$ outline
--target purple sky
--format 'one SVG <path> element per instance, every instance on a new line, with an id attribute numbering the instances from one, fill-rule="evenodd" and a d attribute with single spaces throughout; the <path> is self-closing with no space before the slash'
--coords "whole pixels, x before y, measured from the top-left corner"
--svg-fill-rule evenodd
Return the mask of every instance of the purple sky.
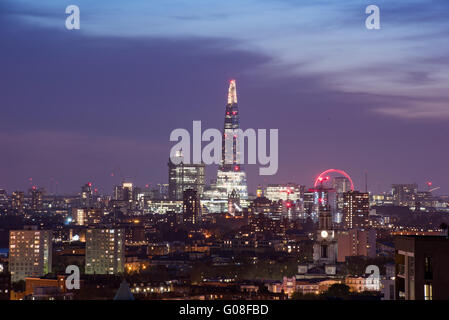
<path id="1" fill-rule="evenodd" d="M 444 15 L 449 6 L 446 2 L 434 1 L 434 7 L 421 8 L 422 1 L 397 2 L 404 6 L 386 7 L 381 30 L 370 33 L 364 27 L 366 1 L 359 1 L 358 16 L 344 15 L 336 23 L 331 13 L 338 9 L 323 0 L 299 10 L 314 12 L 322 26 L 288 24 L 290 14 L 274 10 L 272 1 L 264 1 L 261 12 L 251 11 L 251 1 L 247 1 L 236 14 L 242 17 L 238 30 L 226 34 L 227 22 L 234 22 L 234 7 L 219 7 L 208 10 L 204 7 L 172 8 L 156 5 L 148 10 L 156 15 L 143 24 L 141 1 L 113 21 L 107 12 L 121 5 L 113 0 L 105 10 L 79 0 L 82 22 L 80 31 L 64 30 L 66 2 L 55 5 L 45 0 L 40 10 L 24 0 L 0 3 L 0 187 L 9 191 L 28 189 L 30 176 L 35 184 L 53 192 L 58 181 L 58 192 L 77 193 L 81 185 L 91 180 L 101 192 L 111 193 L 112 185 L 126 178 L 141 186 L 146 184 L 167 183 L 167 162 L 170 148 L 169 135 L 174 128 L 191 129 L 193 120 L 202 120 L 203 128 L 222 128 L 229 78 L 236 78 L 242 128 L 279 128 L 279 170 L 275 176 L 258 176 L 258 166 L 247 166 L 249 190 L 253 193 L 257 184 L 294 182 L 310 186 L 318 173 L 330 168 L 343 169 L 351 175 L 358 189 L 364 189 L 364 172 L 368 171 L 369 189 L 374 192 L 388 191 L 392 183 L 418 183 L 423 190 L 425 182 L 431 180 L 441 193 L 449 194 L 448 165 L 449 110 L 447 93 L 449 62 L 448 28 Z M 274 21 L 256 27 L 264 13 Z M 210 178 L 216 175 L 216 166 L 207 170 Z M 284 1 L 284 5 L 296 8 L 294 1 Z M 276 35 L 279 30 L 285 30 L 285 38 Z"/>

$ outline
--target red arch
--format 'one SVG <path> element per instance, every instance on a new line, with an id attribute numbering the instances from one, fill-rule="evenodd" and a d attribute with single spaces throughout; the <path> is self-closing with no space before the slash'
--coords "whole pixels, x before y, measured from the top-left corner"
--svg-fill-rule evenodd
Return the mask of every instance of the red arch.
<path id="1" fill-rule="evenodd" d="M 350 182 L 351 186 L 351 190 L 354 191 L 354 185 L 352 180 L 350 176 L 345 171 L 337 169 L 329 169 L 323 172 L 319 175 L 318 176 L 315 181 L 314 186 L 316 188 L 319 182 L 319 178 L 322 177 L 323 177 L 329 173 L 333 172 L 338 173 L 346 177 Z"/>

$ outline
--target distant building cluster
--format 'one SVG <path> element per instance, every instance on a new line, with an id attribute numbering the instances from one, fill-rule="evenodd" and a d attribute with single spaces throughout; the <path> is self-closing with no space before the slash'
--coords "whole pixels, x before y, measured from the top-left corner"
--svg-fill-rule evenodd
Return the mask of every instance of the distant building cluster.
<path id="1" fill-rule="evenodd" d="M 125 178 L 113 188 L 110 194 L 102 194 L 92 182 L 83 183 L 77 195 L 48 194 L 43 188 L 31 186 L 28 192 L 0 190 L 0 299 L 64 300 L 79 299 L 285 299 L 317 298 L 332 295 L 335 288 L 345 288 L 349 298 L 428 300 L 449 298 L 448 228 L 449 196 L 434 195 L 437 188 L 428 182 L 426 191 L 420 191 L 417 184 L 394 184 L 388 192 L 379 194 L 358 190 L 347 173 L 340 170 L 330 169 L 319 175 L 315 182 L 301 184 L 292 182 L 258 186 L 255 194 L 249 194 L 244 166 L 237 162 L 239 150 L 233 148 L 233 163 L 222 161 L 213 180 L 206 184 L 205 164 L 185 164 L 181 149 L 176 155 L 177 161 L 168 160 L 168 183 L 140 187 Z M 241 127 L 235 79 L 229 85 L 222 138 Z M 76 266 L 80 273 L 80 290 L 66 287 L 67 266 Z"/>

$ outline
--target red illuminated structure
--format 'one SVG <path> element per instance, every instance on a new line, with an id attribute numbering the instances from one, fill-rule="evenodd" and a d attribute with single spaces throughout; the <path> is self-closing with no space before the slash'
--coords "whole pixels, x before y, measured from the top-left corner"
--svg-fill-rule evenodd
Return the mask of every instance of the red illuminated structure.
<path id="1" fill-rule="evenodd" d="M 319 174 L 315 181 L 314 185 L 315 189 L 318 185 L 318 184 L 322 184 L 324 181 L 328 181 L 330 177 L 326 176 L 330 173 L 336 173 L 340 174 L 344 176 L 350 181 L 351 188 L 352 192 L 354 189 L 354 185 L 352 180 L 350 176 L 345 171 L 337 169 L 329 169 Z"/>

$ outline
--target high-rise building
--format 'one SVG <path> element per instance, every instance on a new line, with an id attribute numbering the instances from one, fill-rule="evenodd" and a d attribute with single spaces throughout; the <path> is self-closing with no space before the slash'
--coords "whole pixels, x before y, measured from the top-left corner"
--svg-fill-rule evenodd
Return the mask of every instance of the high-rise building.
<path id="1" fill-rule="evenodd" d="M 39 230 L 35 227 L 30 230 L 11 230 L 9 240 L 9 269 L 11 273 L 11 281 L 14 282 L 21 280 L 25 280 L 26 277 L 39 277 L 51 272 L 52 268 L 52 231 L 44 230 Z"/>
<path id="2" fill-rule="evenodd" d="M 398 206 L 413 206 L 415 203 L 414 198 L 418 191 L 418 188 L 416 183 L 412 184 L 393 184 L 392 187 L 392 192 L 394 204 Z"/>
<path id="3" fill-rule="evenodd" d="M 176 155 L 179 164 L 174 164 L 170 158 L 168 163 L 169 185 L 169 196 L 171 200 L 183 200 L 183 192 L 188 189 L 192 189 L 196 191 L 201 200 L 204 190 L 205 184 L 205 164 L 184 164 L 182 152 L 178 151 Z"/>
<path id="4" fill-rule="evenodd" d="M 123 182 L 122 185 L 116 186 L 115 185 L 114 192 L 114 200 L 116 200 L 130 202 L 133 200 L 133 183 L 129 182 Z"/>
<path id="5" fill-rule="evenodd" d="M 349 191 L 343 194 L 344 201 L 343 212 L 345 224 L 346 228 L 350 229 L 357 228 L 364 228 L 369 226 L 369 193 L 360 192 L 356 191 Z"/>
<path id="6" fill-rule="evenodd" d="M 217 174 L 217 180 L 216 187 L 221 199 L 225 199 L 227 201 L 229 195 L 234 189 L 242 201 L 242 205 L 246 206 L 246 201 L 248 198 L 246 175 L 243 169 L 242 162 L 238 148 L 237 141 L 237 137 L 234 130 L 240 129 L 239 111 L 237 101 L 236 84 L 236 80 L 231 80 L 228 91 L 228 102 L 226 106 L 225 115 L 224 127 L 222 139 L 222 159 Z M 231 157 L 226 157 L 226 140 L 232 137 L 232 153 Z"/>
<path id="7" fill-rule="evenodd" d="M 345 177 L 334 177 L 332 180 L 332 187 L 335 191 L 337 193 L 344 193 L 350 191 L 351 191 L 351 184 L 349 179 Z"/>
<path id="8" fill-rule="evenodd" d="M 85 208 L 72 208 L 72 216 L 74 221 L 76 225 L 80 225 L 82 226 L 87 224 L 87 209 Z"/>
<path id="9" fill-rule="evenodd" d="M 82 207 L 86 207 L 88 208 L 92 206 L 93 202 L 93 198 L 92 183 L 90 182 L 88 183 L 87 183 L 81 187 L 81 192 L 80 196 L 81 204 Z"/>
<path id="10" fill-rule="evenodd" d="M 192 189 L 188 189 L 183 192 L 183 218 L 184 222 L 196 224 L 198 222 L 201 214 L 201 207 L 200 202 L 197 191 Z"/>
<path id="11" fill-rule="evenodd" d="M 24 193 L 21 191 L 14 191 L 12 194 L 12 201 L 11 206 L 13 210 L 18 212 L 22 212 L 24 207 Z"/>
<path id="12" fill-rule="evenodd" d="M 313 217 L 313 215 L 315 204 L 315 194 L 314 189 L 309 189 L 308 191 L 304 192 L 303 203 L 304 216 L 307 217 Z"/>
<path id="13" fill-rule="evenodd" d="M 308 191 L 304 193 L 303 203 L 305 215 L 312 219 L 312 220 L 317 222 L 320 209 L 324 206 L 329 205 L 329 209 L 332 216 L 332 212 L 330 207 L 329 198 L 329 189 L 321 185 L 321 187 L 308 189 Z"/>
<path id="14" fill-rule="evenodd" d="M 86 257 L 85 274 L 116 274 L 124 272 L 125 256 L 125 231 L 122 229 L 88 229 L 86 232 Z"/>
<path id="15" fill-rule="evenodd" d="M 30 206 L 32 210 L 42 210 L 43 206 L 43 196 L 44 192 L 43 189 L 39 188 L 39 189 L 35 186 L 33 186 L 29 191 L 29 193 L 31 198 L 31 202 Z"/>
<path id="16" fill-rule="evenodd" d="M 334 177 L 332 180 L 332 189 L 334 189 L 335 193 L 335 202 L 334 206 L 335 210 L 335 215 L 334 220 L 337 224 L 342 222 L 343 211 L 344 205 L 344 193 L 351 191 L 351 183 L 349 179 L 345 177 Z"/>

